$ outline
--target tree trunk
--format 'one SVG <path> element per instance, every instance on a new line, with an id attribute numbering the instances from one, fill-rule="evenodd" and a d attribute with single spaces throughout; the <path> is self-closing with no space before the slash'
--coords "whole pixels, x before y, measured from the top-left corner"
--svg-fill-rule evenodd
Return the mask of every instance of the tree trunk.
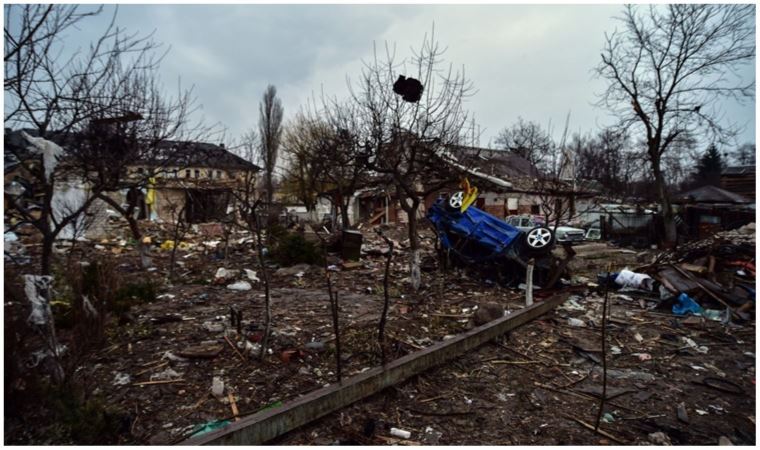
<path id="1" fill-rule="evenodd" d="M 348 213 L 348 204 L 343 202 L 344 201 L 340 201 L 339 204 L 340 212 L 341 216 L 342 226 L 344 230 L 347 230 L 351 228 L 351 224 L 350 219 Z"/>
<path id="2" fill-rule="evenodd" d="M 408 216 L 408 227 L 410 243 L 410 248 L 411 252 L 410 257 L 410 278 L 412 286 L 415 291 L 419 290 L 421 281 L 420 268 L 419 239 L 418 241 L 417 227 L 418 225 L 417 211 L 420 203 L 416 200 L 413 200 L 411 206 L 407 212 Z"/>
<path id="3" fill-rule="evenodd" d="M 51 233 L 44 234 L 42 245 L 41 273 L 41 275 L 51 275 L 52 271 L 52 263 L 53 251 L 54 237 Z"/>
<path id="4" fill-rule="evenodd" d="M 53 187 L 52 183 L 46 185 L 44 190 L 45 194 L 42 212 L 40 219 L 41 230 L 43 237 L 42 248 L 41 271 L 41 275 L 51 275 L 52 270 L 53 248 L 55 239 L 54 230 L 51 229 L 51 216 L 53 216 L 52 207 Z"/>
<path id="5" fill-rule="evenodd" d="M 390 301 L 389 298 L 389 284 L 390 266 L 393 255 L 394 246 L 392 241 L 383 235 L 379 234 L 386 242 L 388 246 L 388 253 L 386 259 L 385 269 L 383 282 L 384 294 L 384 302 L 380 320 L 378 327 L 378 339 L 381 355 L 381 361 L 384 366 L 386 362 L 385 343 L 385 328 Z"/>
<path id="6" fill-rule="evenodd" d="M 655 188 L 659 198 L 662 212 L 665 230 L 665 242 L 675 243 L 677 239 L 676 226 L 672 206 L 663 173 L 662 172 L 659 157 L 653 155 L 650 149 L 650 154 L 654 178 L 655 178 Z"/>
<path id="7" fill-rule="evenodd" d="M 136 205 L 135 203 L 130 203 L 128 208 L 124 209 L 119 203 L 107 195 L 100 195 L 97 197 L 112 207 L 127 220 L 130 231 L 134 240 L 135 240 L 140 252 L 141 268 L 146 269 L 153 266 L 152 261 L 149 255 L 150 245 L 142 243 L 142 235 L 138 221 L 134 216 L 134 212 Z M 171 276 L 173 276 L 173 269 L 171 272 Z"/>

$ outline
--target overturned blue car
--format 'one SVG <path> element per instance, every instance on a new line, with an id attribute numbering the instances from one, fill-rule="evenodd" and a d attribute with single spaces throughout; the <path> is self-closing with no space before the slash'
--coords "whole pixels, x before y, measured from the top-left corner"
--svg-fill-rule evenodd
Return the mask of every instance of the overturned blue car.
<path id="1" fill-rule="evenodd" d="M 471 206 L 461 211 L 464 194 L 460 191 L 447 198 L 439 198 L 428 210 L 427 217 L 435 228 L 444 260 L 461 267 L 470 268 L 476 267 L 481 274 L 503 285 L 514 286 L 524 281 L 529 260 L 535 259 L 534 283 L 546 287 L 556 284 L 559 279 L 558 270 L 563 272 L 565 264 L 559 264 L 551 252 L 555 243 L 554 236 L 550 229 L 538 226 L 526 232 L 508 224 L 504 221 L 475 207 Z"/>

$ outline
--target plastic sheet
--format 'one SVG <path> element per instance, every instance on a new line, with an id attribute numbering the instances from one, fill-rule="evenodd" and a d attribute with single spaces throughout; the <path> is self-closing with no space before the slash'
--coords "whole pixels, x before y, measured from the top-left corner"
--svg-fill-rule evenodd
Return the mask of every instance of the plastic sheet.
<path id="1" fill-rule="evenodd" d="M 649 275 L 633 272 L 624 268 L 615 279 L 615 283 L 623 287 L 630 287 L 640 289 L 651 289 L 651 285 L 652 281 L 647 281 L 652 279 Z"/>
<path id="2" fill-rule="evenodd" d="M 51 288 L 53 276 L 24 275 L 25 285 L 25 293 L 32 306 L 32 311 L 27 320 L 30 324 L 41 326 L 47 325 L 52 320 L 52 313 L 47 295 L 48 290 Z"/>

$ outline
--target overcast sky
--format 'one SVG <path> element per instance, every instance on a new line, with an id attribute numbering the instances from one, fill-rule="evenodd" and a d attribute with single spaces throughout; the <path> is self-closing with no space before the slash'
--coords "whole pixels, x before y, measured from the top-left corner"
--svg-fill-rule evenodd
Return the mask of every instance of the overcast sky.
<path id="1" fill-rule="evenodd" d="M 477 6 L 431 5 L 119 5 L 118 24 L 130 31 L 155 32 L 155 39 L 172 48 L 161 66 L 161 77 L 169 87 L 181 76 L 183 84 L 193 84 L 207 121 L 222 123 L 227 129 L 227 142 L 255 126 L 258 119 L 258 103 L 267 84 L 275 84 L 284 104 L 286 120 L 292 118 L 311 94 L 324 90 L 340 97 L 347 96 L 346 77 L 357 76 L 363 60 L 371 55 L 373 43 L 396 42 L 400 56 L 408 56 L 410 46 L 417 45 L 434 22 L 439 41 L 448 47 L 445 59 L 463 67 L 479 92 L 467 103 L 482 131 L 481 145 L 486 146 L 499 130 L 515 122 L 519 116 L 546 126 L 551 123 L 558 136 L 570 111 L 570 131 L 593 131 L 611 121 L 605 111 L 592 106 L 604 84 L 593 77 L 592 68 L 598 64 L 605 34 L 620 25 L 612 18 L 621 11 L 621 5 L 555 6 L 486 5 Z M 745 105 L 725 104 L 726 118 L 746 126 L 738 141 L 755 142 L 755 101 Z M 103 29 L 110 18 L 108 13 L 87 22 L 80 32 L 66 41 L 68 46 L 82 46 Z M 755 79 L 755 63 L 742 72 L 749 79 Z"/>

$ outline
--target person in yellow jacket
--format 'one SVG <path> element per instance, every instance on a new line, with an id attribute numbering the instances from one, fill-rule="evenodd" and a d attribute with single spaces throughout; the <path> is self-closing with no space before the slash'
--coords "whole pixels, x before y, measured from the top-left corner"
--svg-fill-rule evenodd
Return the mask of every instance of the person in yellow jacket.
<path id="1" fill-rule="evenodd" d="M 145 202 L 146 206 L 148 209 L 148 216 L 149 220 L 153 221 L 157 220 L 156 203 L 156 196 L 155 185 L 156 181 L 154 177 L 148 179 L 147 193 L 146 191 Z"/>

